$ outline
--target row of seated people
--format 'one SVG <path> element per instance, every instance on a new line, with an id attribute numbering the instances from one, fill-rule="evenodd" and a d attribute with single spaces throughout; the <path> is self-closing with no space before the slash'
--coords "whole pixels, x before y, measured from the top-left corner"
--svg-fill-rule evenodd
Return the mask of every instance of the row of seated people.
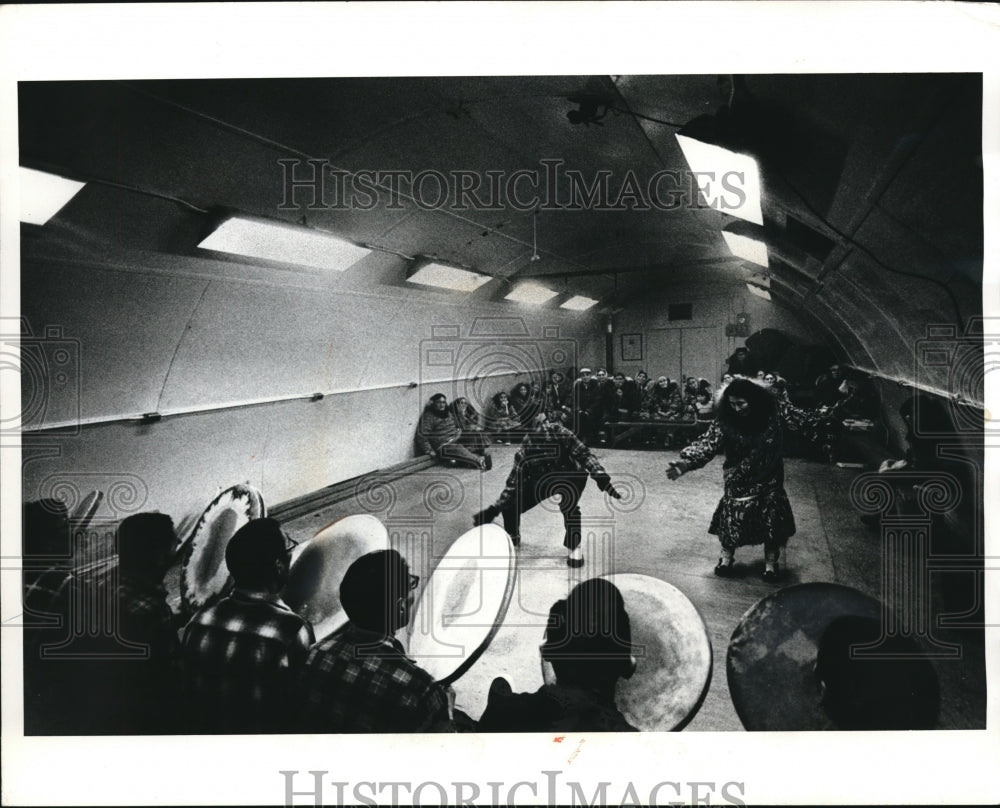
<path id="1" fill-rule="evenodd" d="M 634 731 L 614 705 L 616 680 L 634 671 L 628 619 L 620 592 L 607 581 L 591 580 L 552 606 L 541 655 L 554 672 L 537 694 L 514 694 L 504 679 L 493 681 L 486 710 L 478 723 L 454 708 L 454 691 L 441 686 L 409 656 L 395 634 L 409 624 L 418 580 L 395 549 L 370 553 L 351 563 L 340 584 L 339 597 L 349 622 L 317 643 L 311 624 L 282 601 L 294 546 L 275 519 L 253 519 L 238 530 L 225 546 L 225 564 L 235 584 L 229 594 L 183 621 L 169 606 L 163 580 L 174 560 L 178 542 L 170 516 L 144 512 L 122 520 L 116 536 L 120 560 L 113 575 L 76 576 L 62 570 L 26 569 L 24 590 L 26 615 L 24 654 L 25 734 L 177 734 L 310 732 L 314 733 L 586 730 L 591 731 Z M 59 501 L 45 500 L 25 505 L 25 544 L 37 552 L 66 544 L 67 519 Z M 106 614 L 116 615 L 112 644 L 101 647 L 80 636 L 72 658 L 49 654 L 46 650 L 64 646 L 67 626 L 80 624 L 73 603 L 103 603 Z"/>
<path id="2" fill-rule="evenodd" d="M 145 512 L 125 519 L 118 528 L 120 575 L 108 581 L 118 619 L 118 642 L 147 651 L 131 658 L 108 656 L 57 664 L 41 655 L 36 631 L 25 632 L 26 733 L 39 734 L 39 715 L 58 714 L 51 731 L 68 734 L 350 733 L 635 731 L 614 701 L 618 680 L 631 677 L 637 667 L 629 616 L 620 591 L 606 579 L 587 579 L 551 606 L 540 649 L 544 683 L 535 693 L 515 693 L 503 677 L 493 678 L 483 714 L 477 722 L 454 707 L 454 690 L 437 682 L 407 653 L 395 634 L 409 624 L 418 580 L 397 550 L 370 552 L 351 563 L 338 588 L 348 623 L 317 643 L 311 625 L 281 600 L 294 545 L 274 519 L 251 520 L 234 534 L 225 548 L 225 562 L 235 584 L 229 595 L 197 612 L 182 628 L 168 604 L 162 582 L 177 542 L 169 516 Z M 878 621 L 867 627 L 832 624 L 819 642 L 816 671 L 823 707 L 839 729 L 910 729 L 934 727 L 937 707 L 937 681 L 922 682 L 915 695 L 898 686 L 899 666 L 856 666 L 850 660 L 851 645 L 878 635 Z M 36 611 L 66 615 L 66 601 L 41 598 L 41 589 L 26 587 L 26 599 Z M 33 502 L 26 510 L 26 528 L 39 528 Z"/>
<path id="3" fill-rule="evenodd" d="M 684 424 L 707 423 L 714 415 L 713 386 L 705 379 L 691 376 L 683 380 L 672 380 L 664 375 L 652 381 L 644 371 L 639 371 L 634 378 L 618 372 L 610 379 L 602 368 L 594 376 L 588 368 L 582 368 L 574 386 L 574 412 L 581 439 L 587 441 L 607 439 L 607 425 L 643 421 Z M 640 430 L 638 436 L 640 440 L 647 438 L 646 430 Z M 667 444 L 675 437 L 672 432 Z"/>

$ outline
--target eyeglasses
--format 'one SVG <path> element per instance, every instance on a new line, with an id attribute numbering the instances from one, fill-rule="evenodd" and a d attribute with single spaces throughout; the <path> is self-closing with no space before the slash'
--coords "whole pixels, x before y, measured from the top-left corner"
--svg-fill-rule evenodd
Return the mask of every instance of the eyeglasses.
<path id="1" fill-rule="evenodd" d="M 419 576 L 412 574 L 408 574 L 408 587 L 410 592 L 416 589 L 418 585 L 420 580 Z"/>
<path id="2" fill-rule="evenodd" d="M 286 533 L 282 530 L 282 535 L 285 542 L 285 552 L 290 555 L 299 544 L 299 542 L 295 541 Z"/>

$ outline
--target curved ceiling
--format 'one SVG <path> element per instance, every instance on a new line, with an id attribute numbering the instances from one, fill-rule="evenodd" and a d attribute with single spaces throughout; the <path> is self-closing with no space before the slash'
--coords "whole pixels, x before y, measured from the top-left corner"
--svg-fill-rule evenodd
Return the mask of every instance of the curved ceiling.
<path id="1" fill-rule="evenodd" d="M 821 75 L 382 78 L 19 83 L 20 163 L 89 183 L 33 240 L 63 244 L 96 254 L 111 248 L 198 257 L 197 245 L 228 210 L 317 228 L 402 256 L 429 255 L 495 277 L 470 296 L 481 303 L 500 298 L 519 279 L 533 277 L 557 290 L 595 297 L 606 312 L 624 309 L 656 288 L 697 281 L 742 283 L 762 270 L 731 254 L 722 229 L 735 226 L 768 242 L 771 299 L 823 328 L 851 362 L 890 378 L 912 376 L 915 349 L 932 325 L 949 324 L 959 335 L 980 311 L 983 255 L 982 82 L 978 74 L 829 74 Z M 702 203 L 675 135 L 681 127 L 706 114 L 726 142 L 757 159 L 761 172 L 763 226 L 752 226 Z M 304 184 L 289 192 L 288 179 L 305 180 L 325 165 L 321 200 Z M 406 266 L 371 274 L 372 285 L 401 285 Z"/>

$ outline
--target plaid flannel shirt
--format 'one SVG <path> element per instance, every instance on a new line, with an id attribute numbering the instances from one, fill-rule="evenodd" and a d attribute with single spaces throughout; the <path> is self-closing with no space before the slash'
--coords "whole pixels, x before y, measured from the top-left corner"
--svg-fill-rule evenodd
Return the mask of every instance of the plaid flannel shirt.
<path id="1" fill-rule="evenodd" d="M 514 463 L 503 490 L 494 506 L 502 510 L 508 503 L 515 501 L 520 487 L 525 479 L 537 479 L 551 471 L 585 471 L 591 475 L 603 491 L 609 481 L 607 473 L 603 467 L 574 433 L 559 423 L 547 421 L 525 436 L 515 456 Z"/>
<path id="2" fill-rule="evenodd" d="M 238 589 L 218 603 L 202 610 L 191 619 L 184 631 L 182 657 L 185 689 L 192 702 L 192 718 L 207 731 L 236 732 L 263 732 L 288 730 L 291 704 L 289 691 L 292 679 L 302 665 L 315 638 L 310 624 L 294 612 L 276 595 Z"/>
<path id="3" fill-rule="evenodd" d="M 400 641 L 364 629 L 350 622 L 344 628 L 313 647 L 301 676 L 297 691 L 301 699 L 301 729 L 323 733 L 374 732 L 388 733 L 419 732 L 450 729 L 446 692 L 431 676 L 406 655 Z"/>

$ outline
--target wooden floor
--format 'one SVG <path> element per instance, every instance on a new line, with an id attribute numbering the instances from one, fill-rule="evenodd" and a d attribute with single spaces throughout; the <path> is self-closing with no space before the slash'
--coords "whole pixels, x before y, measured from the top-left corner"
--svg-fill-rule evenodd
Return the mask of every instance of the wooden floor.
<path id="1" fill-rule="evenodd" d="M 663 471 L 677 452 L 601 449 L 596 453 L 625 497 L 612 511 L 594 485 L 588 484 L 581 503 L 585 526 L 614 524 L 610 546 L 587 547 L 587 564 L 569 574 L 564 562 L 561 515 L 552 503 L 534 508 L 523 517 L 519 561 L 523 586 L 529 586 L 531 574 L 545 568 L 565 578 L 567 587 L 577 580 L 607 573 L 640 573 L 667 581 L 686 595 L 704 618 L 713 648 L 713 672 L 707 698 L 685 731 L 743 731 L 727 687 L 726 656 L 729 640 L 742 615 L 764 596 L 790 584 L 818 581 L 837 582 L 880 599 L 882 575 L 882 529 L 863 525 L 849 500 L 850 484 L 859 471 L 802 459 L 786 460 L 786 487 L 798 527 L 782 558 L 782 577 L 776 585 L 761 581 L 762 548 L 749 546 L 737 553 L 737 576 L 723 579 L 713 574 L 719 543 L 705 531 L 722 490 L 721 460 L 671 483 Z M 494 466 L 492 472 L 434 467 L 385 484 L 365 485 L 354 497 L 297 518 L 285 527 L 300 542 L 334 520 L 353 513 L 373 513 L 387 525 L 394 542 L 424 583 L 452 541 L 471 528 L 472 513 L 493 502 L 501 491 L 513 459 L 514 446 L 498 446 L 493 448 Z M 986 683 L 981 630 L 960 627 L 934 630 L 936 638 L 962 644 L 960 659 L 933 661 L 942 685 L 941 728 L 985 728 Z M 957 578 L 949 589 L 947 612 L 961 612 L 972 606 L 975 594 Z M 476 663 L 474 680 L 488 682 L 493 674 L 489 653 Z M 935 615 L 946 610 L 937 586 L 932 595 Z M 932 575 L 932 585 L 944 576 Z"/>

